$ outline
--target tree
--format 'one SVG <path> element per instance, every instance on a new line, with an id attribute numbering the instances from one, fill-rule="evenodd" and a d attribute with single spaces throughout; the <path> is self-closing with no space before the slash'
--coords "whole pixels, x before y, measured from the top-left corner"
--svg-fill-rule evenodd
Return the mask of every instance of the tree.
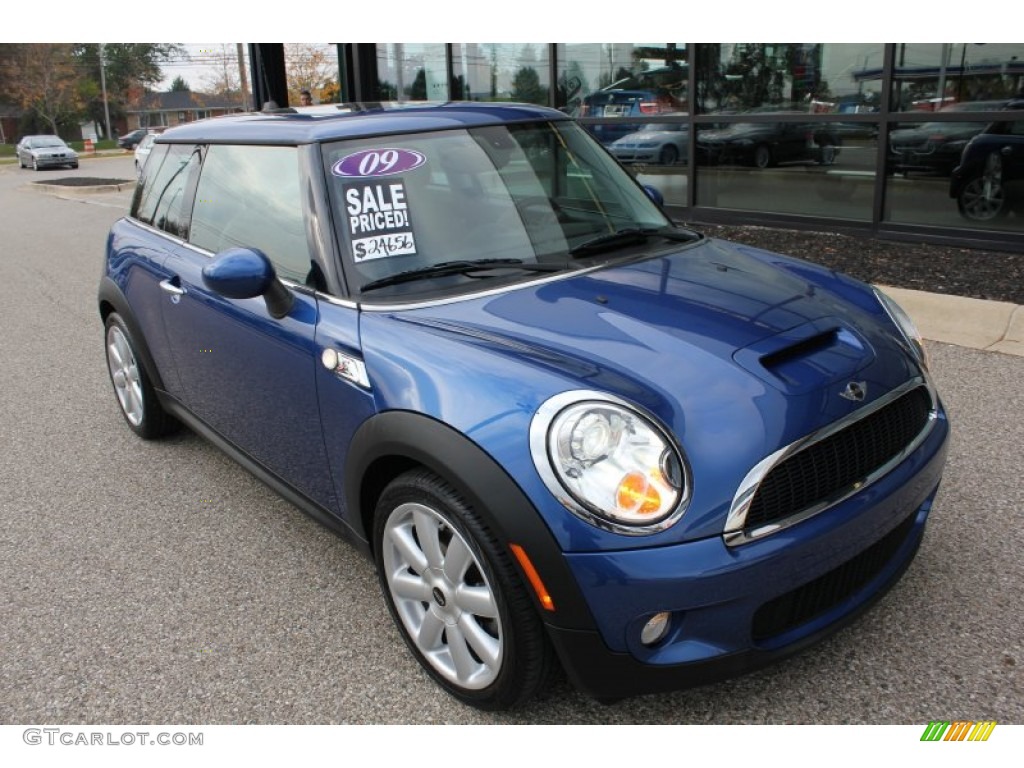
<path id="1" fill-rule="evenodd" d="M 82 111 L 83 105 L 79 74 L 74 55 L 74 46 L 70 44 L 20 44 L 8 46 L 5 52 L 8 62 L 14 65 L 17 75 L 6 78 L 6 90 L 22 108 L 30 111 L 55 134 L 60 133 L 60 127 L 72 124 Z"/>
<path id="2" fill-rule="evenodd" d="M 284 44 L 285 54 L 285 64 L 290 103 L 299 103 L 300 90 L 307 89 L 322 102 L 322 91 L 328 86 L 339 82 L 336 55 L 330 47 L 301 43 Z"/>
<path id="3" fill-rule="evenodd" d="M 204 91 L 212 94 L 223 95 L 236 93 L 240 90 L 238 59 L 236 46 L 221 43 L 218 48 L 203 50 L 201 54 L 204 62 L 209 62 L 211 71 L 203 77 L 202 83 Z"/>
<path id="4" fill-rule="evenodd" d="M 529 66 L 524 66 L 517 71 L 512 81 L 512 100 L 540 104 L 548 104 L 548 88 L 542 86 L 536 68 Z"/>
<path id="5" fill-rule="evenodd" d="M 133 43 L 109 43 L 103 45 L 103 66 L 106 83 L 107 99 L 112 119 L 123 115 L 125 106 L 136 103 L 148 89 L 160 82 L 163 78 L 162 66 L 175 58 L 186 56 L 184 50 L 179 44 Z M 93 43 L 75 44 L 75 57 L 80 74 L 96 85 L 84 88 L 89 95 L 86 106 L 89 117 L 100 123 L 104 118 L 104 108 L 100 86 L 101 76 L 100 45 Z"/>
<path id="6" fill-rule="evenodd" d="M 179 75 L 173 80 L 170 87 L 170 91 L 175 92 L 186 92 L 191 90 L 189 84 Z"/>

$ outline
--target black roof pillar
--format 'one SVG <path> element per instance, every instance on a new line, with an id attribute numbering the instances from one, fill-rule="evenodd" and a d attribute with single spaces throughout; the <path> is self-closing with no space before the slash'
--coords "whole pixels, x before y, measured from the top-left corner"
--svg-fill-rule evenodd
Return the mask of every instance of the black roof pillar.
<path id="1" fill-rule="evenodd" d="M 272 102 L 271 107 L 285 108 L 289 106 L 284 50 L 283 43 L 249 43 L 249 48 L 253 101 L 257 110 L 261 110 L 268 106 L 268 102 Z"/>

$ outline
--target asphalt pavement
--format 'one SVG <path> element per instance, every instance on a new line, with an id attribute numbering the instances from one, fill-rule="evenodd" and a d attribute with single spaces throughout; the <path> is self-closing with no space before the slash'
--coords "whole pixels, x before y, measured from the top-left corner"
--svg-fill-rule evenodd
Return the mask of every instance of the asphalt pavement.
<path id="1" fill-rule="evenodd" d="M 920 553 L 900 584 L 865 617 L 823 643 L 777 666 L 713 686 L 602 706 L 558 683 L 544 700 L 519 713 L 490 715 L 466 708 L 443 694 L 414 663 L 390 622 L 370 563 L 189 431 L 162 442 L 139 441 L 124 425 L 108 381 L 95 296 L 107 230 L 126 209 L 130 191 L 62 197 L 27 190 L 36 177 L 85 175 L 131 178 L 131 156 L 84 160 L 79 171 L 32 172 L 0 166 L 0 226 L 5 244 L 0 262 L 0 389 L 0 436 L 3 491 L 0 507 L 0 723 L 872 723 L 925 724 L 938 718 L 1024 723 L 1024 558 L 1024 531 L 1016 522 L 1023 507 L 1024 382 L 1020 307 L 938 306 L 935 327 L 898 292 L 926 333 L 932 369 L 954 425 L 948 467 Z M 960 325 L 975 311 L 994 312 L 981 340 L 943 338 L 942 321 Z"/>

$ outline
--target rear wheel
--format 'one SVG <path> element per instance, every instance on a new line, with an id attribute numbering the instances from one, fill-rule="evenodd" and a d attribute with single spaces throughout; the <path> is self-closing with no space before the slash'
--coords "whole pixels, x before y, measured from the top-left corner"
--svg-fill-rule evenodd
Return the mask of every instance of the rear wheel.
<path id="1" fill-rule="evenodd" d="M 390 611 L 408 647 L 426 671 L 447 691 L 466 704 L 485 710 L 508 709 L 529 700 L 544 688 L 553 666 L 553 654 L 532 601 L 517 574 L 506 546 L 492 535 L 475 512 L 453 487 L 426 470 L 415 470 L 398 477 L 386 489 L 377 504 L 374 529 L 379 579 Z"/>
<path id="2" fill-rule="evenodd" d="M 666 165 L 673 165 L 677 163 L 679 159 L 679 150 L 673 145 L 666 145 L 661 151 L 659 159 L 661 164 Z"/>
<path id="3" fill-rule="evenodd" d="M 760 169 L 768 168 L 772 163 L 773 160 L 771 151 L 769 147 L 763 144 L 756 147 L 753 157 L 754 166 Z"/>

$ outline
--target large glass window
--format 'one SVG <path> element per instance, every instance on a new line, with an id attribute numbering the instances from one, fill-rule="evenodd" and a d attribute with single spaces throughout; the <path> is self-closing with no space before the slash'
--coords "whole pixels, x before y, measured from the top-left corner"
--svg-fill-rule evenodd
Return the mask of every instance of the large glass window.
<path id="1" fill-rule="evenodd" d="M 395 44 L 377 44 L 378 74 L 381 99 L 398 101 L 447 100 L 451 98 L 447 81 L 446 46 L 442 44 Z"/>
<path id="2" fill-rule="evenodd" d="M 855 44 L 811 43 L 738 43 L 734 44 L 701 44 L 697 56 L 697 111 L 701 113 L 734 114 L 738 113 L 792 111 L 823 113 L 875 112 L 880 104 L 880 78 L 883 59 L 883 45 L 878 43 Z"/>
<path id="3" fill-rule="evenodd" d="M 912 224 L 975 229 L 1024 230 L 1024 121 L 1008 120 L 987 124 L 968 121 L 911 123 L 897 125 L 890 135 L 885 217 L 888 221 Z"/>
<path id="4" fill-rule="evenodd" d="M 548 105 L 550 96 L 550 69 L 547 43 L 466 43 L 453 45 L 453 63 L 454 79 L 452 90 L 454 99 L 480 101 L 510 101 Z"/>
<path id="5" fill-rule="evenodd" d="M 999 105 L 992 102 L 1003 102 L 1020 94 L 1024 79 L 1024 43 L 932 43 L 902 43 L 895 46 L 895 75 L 892 86 L 892 107 L 894 111 L 933 111 L 952 104 L 974 103 L 976 109 L 999 109 Z"/>
<path id="6" fill-rule="evenodd" d="M 860 220 L 871 220 L 877 143 L 872 126 L 854 123 L 794 122 L 747 123 L 735 122 L 717 126 L 698 126 L 697 141 L 697 205 L 788 214 L 813 215 Z"/>
<path id="7" fill-rule="evenodd" d="M 556 107 L 576 117 L 624 117 L 665 113 L 685 114 L 687 110 L 688 61 L 686 45 L 678 43 L 594 43 L 590 44 L 558 44 L 556 48 L 559 64 Z"/>
<path id="8" fill-rule="evenodd" d="M 195 245 L 215 253 L 231 247 L 249 247 L 261 250 L 271 261 L 280 276 L 304 284 L 310 276 L 312 265 L 305 232 L 301 198 L 297 152 L 295 147 L 213 145 L 208 148 L 196 194 L 190 240 Z"/>

